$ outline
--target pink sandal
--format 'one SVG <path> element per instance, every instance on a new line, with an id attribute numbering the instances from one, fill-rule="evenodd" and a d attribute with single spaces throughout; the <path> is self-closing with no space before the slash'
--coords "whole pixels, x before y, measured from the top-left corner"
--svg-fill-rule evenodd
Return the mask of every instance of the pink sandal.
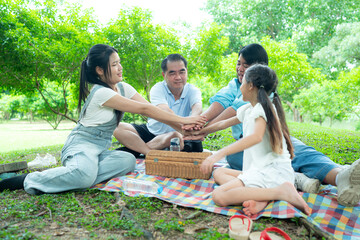
<path id="1" fill-rule="evenodd" d="M 252 220 L 248 217 L 244 215 L 233 215 L 229 220 L 229 236 L 234 239 L 239 240 L 248 240 L 250 232 L 252 228 L 252 224 L 253 224 Z"/>
<path id="2" fill-rule="evenodd" d="M 267 228 L 261 232 L 254 232 L 250 234 L 249 239 L 252 240 L 291 240 L 291 239 L 288 234 L 287 234 L 282 230 L 276 227 L 269 227 L 271 228 Z M 281 236 L 271 233 L 267 233 L 269 232 L 274 232 L 280 234 Z"/>

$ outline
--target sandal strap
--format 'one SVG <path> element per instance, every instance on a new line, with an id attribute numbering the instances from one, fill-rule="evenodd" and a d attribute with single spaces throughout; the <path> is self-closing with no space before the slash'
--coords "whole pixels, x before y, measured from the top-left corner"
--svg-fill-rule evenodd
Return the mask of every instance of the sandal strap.
<path id="1" fill-rule="evenodd" d="M 270 236 L 269 236 L 267 232 L 272 232 L 279 233 L 283 238 L 284 236 L 285 240 L 291 240 L 290 236 L 282 230 L 276 227 L 269 227 L 271 228 L 267 228 L 261 232 L 260 239 L 267 240 L 272 240 Z"/>
<path id="2" fill-rule="evenodd" d="M 241 218 L 243 223 L 244 224 L 245 224 L 244 219 L 247 219 L 248 221 L 248 226 L 247 231 L 250 231 L 250 227 L 251 223 L 252 220 L 248 217 L 244 215 L 233 215 L 229 220 L 230 223 L 233 218 Z M 232 231 L 232 228 L 231 223 L 230 226 L 229 226 Z"/>

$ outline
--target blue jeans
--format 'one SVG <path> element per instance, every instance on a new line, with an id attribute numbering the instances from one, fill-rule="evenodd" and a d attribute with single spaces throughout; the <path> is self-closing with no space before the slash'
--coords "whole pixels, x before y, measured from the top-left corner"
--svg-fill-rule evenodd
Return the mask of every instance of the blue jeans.
<path id="1" fill-rule="evenodd" d="M 292 161 L 292 166 L 295 172 L 299 172 L 303 173 L 311 178 L 319 179 L 322 183 L 326 176 L 332 169 L 342 167 L 332 161 L 328 157 L 321 153 L 315 150 L 313 147 L 307 146 L 299 140 L 291 136 L 291 140 L 294 148 L 295 157 Z M 232 155 L 227 156 L 226 159 L 229 165 L 232 169 L 242 170 L 243 152 L 239 152 Z"/>

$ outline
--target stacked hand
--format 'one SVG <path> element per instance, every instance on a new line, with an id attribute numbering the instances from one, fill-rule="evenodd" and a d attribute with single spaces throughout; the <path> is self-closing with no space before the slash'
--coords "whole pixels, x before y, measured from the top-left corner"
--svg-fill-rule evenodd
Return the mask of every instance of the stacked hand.
<path id="1" fill-rule="evenodd" d="M 207 135 L 206 130 L 204 127 L 205 124 L 201 125 L 202 124 L 185 124 L 187 125 L 183 125 L 182 129 L 183 139 L 186 140 L 199 140 L 203 141 L 204 139 Z M 213 168 L 215 162 L 219 161 L 222 157 L 220 154 L 215 154 L 206 158 L 203 162 L 200 167 L 200 171 L 204 174 L 207 174 L 212 172 Z"/>
<path id="2" fill-rule="evenodd" d="M 182 133 L 184 137 L 184 140 L 199 140 L 203 141 L 207 134 L 201 132 L 205 124 L 185 124 L 187 125 L 183 125 L 182 130 L 183 130 Z"/>

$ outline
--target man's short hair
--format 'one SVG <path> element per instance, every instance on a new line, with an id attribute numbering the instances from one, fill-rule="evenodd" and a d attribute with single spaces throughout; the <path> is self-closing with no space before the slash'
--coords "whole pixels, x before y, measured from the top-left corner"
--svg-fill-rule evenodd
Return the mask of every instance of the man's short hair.
<path id="1" fill-rule="evenodd" d="M 171 54 L 169 55 L 162 61 L 161 66 L 162 70 L 164 73 L 168 70 L 167 67 L 167 63 L 169 62 L 173 62 L 182 61 L 184 63 L 186 70 L 187 68 L 187 62 L 185 58 L 181 55 L 176 53 L 177 54 Z"/>

